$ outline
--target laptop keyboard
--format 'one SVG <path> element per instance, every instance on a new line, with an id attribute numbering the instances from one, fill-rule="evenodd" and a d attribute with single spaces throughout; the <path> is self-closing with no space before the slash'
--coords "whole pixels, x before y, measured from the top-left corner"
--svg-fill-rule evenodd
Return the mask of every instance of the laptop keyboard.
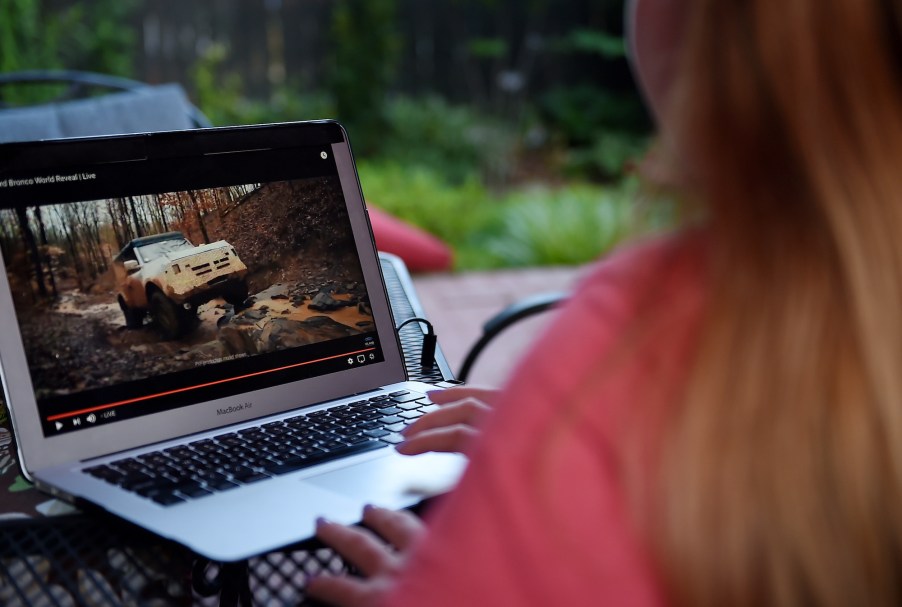
<path id="1" fill-rule="evenodd" d="M 87 468 L 83 472 L 166 506 L 251 484 L 328 461 L 389 446 L 403 441 L 399 432 L 421 415 L 438 407 L 423 394 L 407 391 L 398 391 L 232 432 L 141 455 Z"/>

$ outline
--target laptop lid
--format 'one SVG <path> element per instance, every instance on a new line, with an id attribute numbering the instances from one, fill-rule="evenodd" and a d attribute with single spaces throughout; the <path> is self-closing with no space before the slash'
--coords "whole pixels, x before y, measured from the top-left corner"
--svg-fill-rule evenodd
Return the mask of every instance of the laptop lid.
<path id="1" fill-rule="evenodd" d="M 0 366 L 25 470 L 83 460 L 362 392 L 406 379 L 404 367 L 346 132 L 337 123 L 325 121 L 0 145 L 0 324 Z"/>

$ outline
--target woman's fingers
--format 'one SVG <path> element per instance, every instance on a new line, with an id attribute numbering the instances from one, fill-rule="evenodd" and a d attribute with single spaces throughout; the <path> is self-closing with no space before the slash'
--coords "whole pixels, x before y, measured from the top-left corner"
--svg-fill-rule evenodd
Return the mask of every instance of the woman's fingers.
<path id="1" fill-rule="evenodd" d="M 372 581 L 344 576 L 323 575 L 309 579 L 305 589 L 305 597 L 315 599 L 325 604 L 341 607 L 366 607 L 373 604 L 381 597 L 381 593 L 375 592 L 372 586 Z"/>
<path id="2" fill-rule="evenodd" d="M 402 552 L 407 550 L 424 531 L 424 526 L 420 518 L 407 511 L 396 511 L 374 506 L 366 506 L 363 512 L 362 522 L 390 544 Z"/>
<path id="3" fill-rule="evenodd" d="M 369 530 L 357 527 L 349 527 L 321 519 L 317 522 L 316 533 L 318 538 L 333 548 L 345 559 L 359 568 L 366 576 L 370 576 L 392 570 L 397 564 L 398 557 L 390 547 Z"/>
<path id="4" fill-rule="evenodd" d="M 472 398 L 465 399 L 447 404 L 436 410 L 426 414 L 419 418 L 412 424 L 403 430 L 403 434 L 407 437 L 411 437 L 416 434 L 427 430 L 461 424 L 473 426 L 478 425 L 491 408 L 483 402 Z"/>
<path id="5" fill-rule="evenodd" d="M 429 452 L 448 452 L 461 453 L 465 452 L 468 446 L 479 433 L 474 427 L 464 424 L 456 424 L 449 426 L 427 430 L 410 435 L 401 443 L 395 447 L 398 452 L 405 455 L 414 455 Z"/>
<path id="6" fill-rule="evenodd" d="M 458 400 L 445 404 L 438 409 L 422 416 L 401 432 L 406 439 L 395 448 L 402 454 L 411 455 L 432 451 L 443 452 L 463 452 L 471 441 L 478 433 L 476 428 L 491 409 L 488 405 L 473 396 L 467 396 L 462 400 Z"/>
<path id="7" fill-rule="evenodd" d="M 337 552 L 347 562 L 357 566 L 366 577 L 360 578 L 346 575 L 332 576 L 327 574 L 310 579 L 306 587 L 306 595 L 321 602 L 340 607 L 370 607 L 380 604 L 393 585 L 395 577 L 402 564 L 406 551 L 423 532 L 424 527 L 419 518 L 405 511 L 394 511 L 368 505 L 364 510 L 362 520 L 370 529 L 340 525 L 321 519 L 317 521 L 317 537 Z"/>

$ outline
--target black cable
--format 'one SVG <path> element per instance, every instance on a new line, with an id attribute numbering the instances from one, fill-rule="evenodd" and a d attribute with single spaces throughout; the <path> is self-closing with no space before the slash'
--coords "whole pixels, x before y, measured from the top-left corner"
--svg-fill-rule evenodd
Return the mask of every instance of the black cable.
<path id="1" fill-rule="evenodd" d="M 395 330 L 400 333 L 402 328 L 413 322 L 417 322 L 425 325 L 427 329 L 424 335 L 420 362 L 423 369 L 430 369 L 433 367 L 437 341 L 437 336 L 434 331 L 433 326 L 428 320 L 418 317 L 413 317 L 402 322 Z"/>

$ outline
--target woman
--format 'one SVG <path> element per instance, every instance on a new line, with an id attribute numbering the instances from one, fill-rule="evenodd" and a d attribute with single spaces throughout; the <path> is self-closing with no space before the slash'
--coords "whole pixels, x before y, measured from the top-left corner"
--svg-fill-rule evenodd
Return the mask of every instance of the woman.
<path id="1" fill-rule="evenodd" d="M 412 552 L 389 553 L 371 537 L 324 522 L 319 532 L 373 576 L 364 580 L 320 579 L 310 584 L 312 594 L 343 604 L 430 605 L 610 604 L 615 605 L 899 605 L 902 601 L 902 175 L 896 165 L 902 152 L 902 8 L 892 0 L 642 0 L 637 21 L 640 72 L 660 122 L 661 145 L 651 173 L 679 191 L 693 221 L 672 237 L 635 246 L 599 265 L 505 388 L 471 452 L 471 465 L 457 490 L 440 505 L 424 535 L 399 515 L 371 508 L 364 519 L 388 541 Z M 648 27 L 660 40 L 681 40 L 673 67 L 643 64 L 644 17 L 668 14 Z"/>

